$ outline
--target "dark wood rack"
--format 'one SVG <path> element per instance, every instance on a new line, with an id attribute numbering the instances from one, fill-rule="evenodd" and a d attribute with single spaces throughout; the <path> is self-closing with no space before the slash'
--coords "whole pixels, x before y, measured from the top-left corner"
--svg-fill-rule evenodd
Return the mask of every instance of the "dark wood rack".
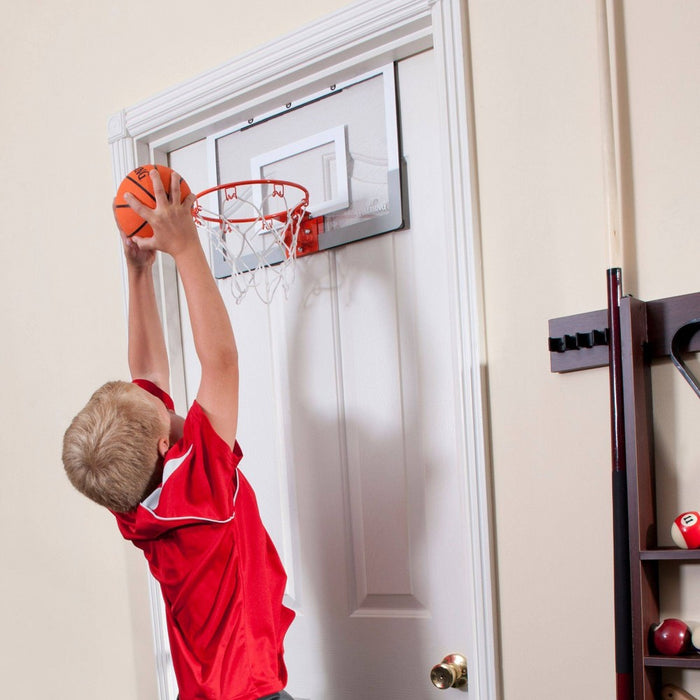
<path id="1" fill-rule="evenodd" d="M 644 302 L 627 295 L 620 300 L 621 339 L 629 529 L 629 546 L 632 631 L 633 688 L 635 700 L 653 700 L 660 695 L 662 668 L 700 669 L 700 654 L 673 657 L 659 656 L 650 647 L 650 630 L 659 620 L 659 563 L 671 561 L 686 564 L 700 561 L 700 550 L 684 550 L 658 546 L 656 514 L 656 486 L 653 441 L 653 408 L 650 369 L 653 361 L 670 356 L 672 339 L 678 329 L 694 320 L 700 319 L 700 293 Z M 607 329 L 607 310 L 600 310 L 551 320 L 549 324 L 549 341 L 552 372 L 568 372 L 608 365 Z M 700 352 L 700 333 L 696 333 L 688 342 L 687 352 Z"/>

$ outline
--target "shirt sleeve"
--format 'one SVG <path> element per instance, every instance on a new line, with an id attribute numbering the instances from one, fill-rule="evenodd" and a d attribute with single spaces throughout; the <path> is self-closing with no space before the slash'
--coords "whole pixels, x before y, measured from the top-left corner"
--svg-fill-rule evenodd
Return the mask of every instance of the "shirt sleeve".
<path id="1" fill-rule="evenodd" d="M 189 411 L 184 424 L 182 437 L 165 455 L 162 484 L 141 503 L 142 508 L 160 522 L 178 525 L 199 521 L 218 523 L 227 522 L 234 517 L 238 485 L 237 467 L 243 455 L 237 442 L 233 451 L 216 432 L 199 404 L 195 401 Z"/>
<path id="2" fill-rule="evenodd" d="M 169 411 L 174 411 L 174 404 L 173 400 L 168 393 L 149 380 L 141 379 L 136 378 L 132 382 L 161 400 Z"/>

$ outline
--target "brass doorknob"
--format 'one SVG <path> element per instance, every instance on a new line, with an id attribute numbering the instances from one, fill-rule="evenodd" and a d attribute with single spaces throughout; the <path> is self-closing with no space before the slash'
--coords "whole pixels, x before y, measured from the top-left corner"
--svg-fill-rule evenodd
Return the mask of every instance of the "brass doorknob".
<path id="1" fill-rule="evenodd" d="M 467 660 L 463 655 L 455 653 L 445 657 L 441 663 L 433 667 L 430 674 L 431 681 L 435 687 L 439 689 L 458 688 L 466 686 L 467 682 Z"/>

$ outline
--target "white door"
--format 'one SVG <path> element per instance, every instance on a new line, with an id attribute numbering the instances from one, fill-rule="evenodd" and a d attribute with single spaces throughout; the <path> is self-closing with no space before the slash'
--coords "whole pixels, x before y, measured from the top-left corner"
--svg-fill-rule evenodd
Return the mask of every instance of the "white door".
<path id="1" fill-rule="evenodd" d="M 264 520 L 278 547 L 289 575 L 288 603 L 298 614 L 286 638 L 286 659 L 290 676 L 288 691 L 298 700 L 417 700 L 457 696 L 458 690 L 438 691 L 429 680 L 430 668 L 454 651 L 471 658 L 475 652 L 474 597 L 468 564 L 470 544 L 466 465 L 460 447 L 463 416 L 459 390 L 457 290 L 440 204 L 442 187 L 434 55 L 428 51 L 400 62 L 398 69 L 402 147 L 406 167 L 411 227 L 300 259 L 288 299 L 279 294 L 268 308 L 253 293 L 236 305 L 223 280 L 220 284 L 238 340 L 242 378 L 239 440 L 244 453 L 243 470 L 255 488 Z M 173 153 L 171 162 L 194 186 L 207 180 L 203 151 L 192 148 Z M 190 402 L 200 377 L 183 309 L 185 378 Z"/>

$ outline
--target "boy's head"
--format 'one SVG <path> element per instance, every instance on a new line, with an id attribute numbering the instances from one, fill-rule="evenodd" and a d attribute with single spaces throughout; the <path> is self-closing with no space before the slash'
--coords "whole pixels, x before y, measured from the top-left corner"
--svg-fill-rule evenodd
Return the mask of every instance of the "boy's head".
<path id="1" fill-rule="evenodd" d="M 76 489 L 97 503 L 117 512 L 125 512 L 133 509 L 157 486 L 161 477 L 162 459 L 169 443 L 170 421 L 168 411 L 161 401 L 135 384 L 116 380 L 106 384 L 96 391 L 85 406 L 72 421 L 64 436 L 62 458 L 69 479 Z"/>

